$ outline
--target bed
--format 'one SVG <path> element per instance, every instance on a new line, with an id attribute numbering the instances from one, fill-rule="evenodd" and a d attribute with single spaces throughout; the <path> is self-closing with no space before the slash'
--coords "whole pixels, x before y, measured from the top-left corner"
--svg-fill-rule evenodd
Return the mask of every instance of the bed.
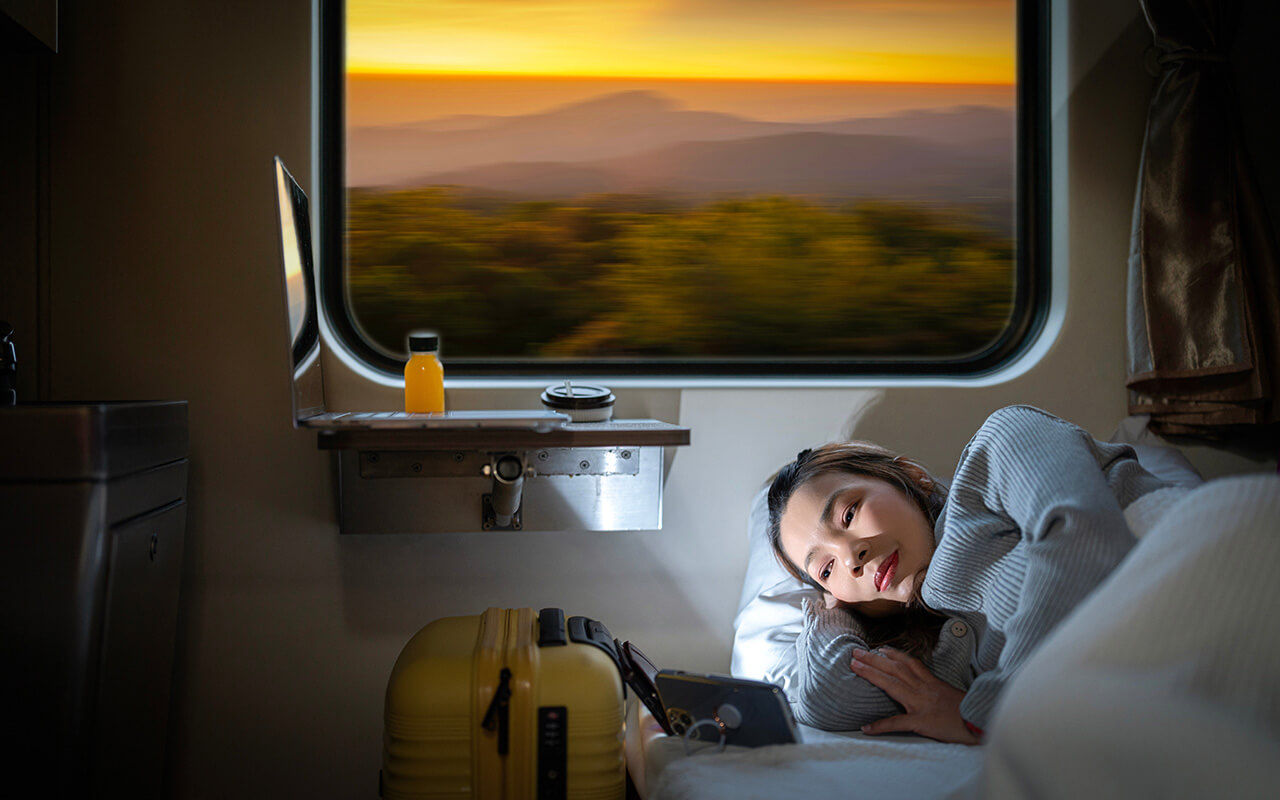
<path id="1" fill-rule="evenodd" d="M 873 737 L 801 727 L 802 744 L 718 751 L 708 747 L 688 756 L 681 740 L 665 736 L 640 707 L 629 710 L 628 761 L 640 795 L 653 800 L 811 796 L 927 798 L 986 797 L 1174 796 L 1280 797 L 1280 624 L 1273 618 L 1280 609 L 1280 475 L 1253 475 L 1203 482 L 1176 449 L 1136 444 L 1141 464 L 1179 487 L 1135 503 L 1125 513 L 1140 542 L 1112 576 L 1057 629 L 1005 690 L 982 747 L 945 744 L 910 735 Z M 761 492 L 749 518 L 750 553 L 735 630 L 732 674 L 792 686 L 796 667 L 795 642 L 802 623 L 801 603 L 811 592 L 776 565 L 764 536 L 765 514 Z"/>

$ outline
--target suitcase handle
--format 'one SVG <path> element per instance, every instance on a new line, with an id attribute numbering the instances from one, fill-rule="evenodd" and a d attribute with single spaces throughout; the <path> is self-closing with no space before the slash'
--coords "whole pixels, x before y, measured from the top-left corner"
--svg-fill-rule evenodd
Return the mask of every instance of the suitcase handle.
<path id="1" fill-rule="evenodd" d="M 538 647 L 557 646 L 566 646 L 568 642 L 566 631 L 566 620 L 564 611 L 559 608 L 544 608 L 539 611 L 539 630 Z"/>
<path id="2" fill-rule="evenodd" d="M 622 672 L 622 667 L 617 642 L 603 624 L 595 620 L 580 616 L 576 616 L 568 620 L 568 634 L 571 641 L 595 646 L 607 653 Z"/>
<path id="3" fill-rule="evenodd" d="M 576 616 L 568 619 L 568 633 L 571 641 L 595 646 L 608 654 L 618 670 L 625 689 L 628 685 L 649 709 L 659 724 L 667 734 L 672 733 L 663 705 L 654 683 L 647 673 L 655 670 L 649 659 L 629 642 L 619 643 L 602 623 L 585 617 Z"/>

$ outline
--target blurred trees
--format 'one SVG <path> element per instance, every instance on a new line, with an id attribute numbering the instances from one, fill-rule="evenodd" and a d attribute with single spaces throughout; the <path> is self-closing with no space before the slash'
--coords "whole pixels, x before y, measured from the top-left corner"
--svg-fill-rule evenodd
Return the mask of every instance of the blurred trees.
<path id="1" fill-rule="evenodd" d="M 443 357 L 676 358 L 734 358 L 951 357 L 979 351 L 1001 334 L 1012 311 L 1015 243 L 958 210 L 880 201 L 833 208 L 796 197 L 757 197 L 683 206 L 649 197 L 609 196 L 554 202 L 476 203 L 449 189 L 439 187 L 390 192 L 350 191 L 348 213 L 348 278 L 352 307 L 362 329 L 388 351 L 402 352 L 407 330 L 432 327 L 443 334 Z"/>

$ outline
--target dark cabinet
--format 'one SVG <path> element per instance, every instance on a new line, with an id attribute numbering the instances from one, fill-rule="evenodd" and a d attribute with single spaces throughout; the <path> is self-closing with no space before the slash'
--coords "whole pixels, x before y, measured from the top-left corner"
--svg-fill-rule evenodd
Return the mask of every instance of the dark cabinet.
<path id="1" fill-rule="evenodd" d="M 19 784 L 42 787 L 51 796 L 156 798 L 162 795 L 186 512 L 187 440 L 186 403 L 113 403 L 105 404 L 39 404 L 0 409 L 0 630 L 4 643 L 0 672 L 8 702 L 5 717 L 7 774 L 25 776 Z"/>

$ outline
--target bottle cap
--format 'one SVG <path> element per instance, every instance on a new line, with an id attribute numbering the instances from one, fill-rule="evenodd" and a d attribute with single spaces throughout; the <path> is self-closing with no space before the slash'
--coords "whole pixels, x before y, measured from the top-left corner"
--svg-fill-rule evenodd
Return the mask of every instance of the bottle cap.
<path id="1" fill-rule="evenodd" d="M 415 332 L 408 335 L 409 352 L 413 353 L 422 352 L 434 352 L 438 351 L 439 341 L 438 335 L 434 333 L 422 332 Z"/>

